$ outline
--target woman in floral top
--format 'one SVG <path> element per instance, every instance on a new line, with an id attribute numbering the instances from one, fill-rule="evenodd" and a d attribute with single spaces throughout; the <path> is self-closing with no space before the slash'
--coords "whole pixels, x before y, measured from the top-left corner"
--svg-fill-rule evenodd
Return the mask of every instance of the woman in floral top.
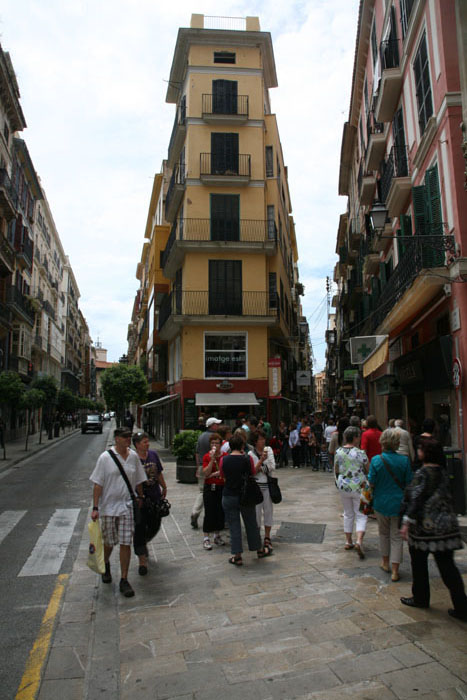
<path id="1" fill-rule="evenodd" d="M 340 491 L 344 510 L 344 517 L 345 549 L 349 550 L 355 547 L 360 558 L 364 559 L 364 555 L 362 543 L 366 528 L 367 516 L 359 511 L 361 488 L 367 482 L 368 458 L 365 452 L 359 448 L 361 432 L 359 428 L 350 425 L 344 432 L 343 439 L 344 444 L 336 450 L 334 458 L 334 467 L 337 487 Z M 357 540 L 354 546 L 352 539 L 352 534 L 354 523 L 356 523 L 356 532 Z"/>

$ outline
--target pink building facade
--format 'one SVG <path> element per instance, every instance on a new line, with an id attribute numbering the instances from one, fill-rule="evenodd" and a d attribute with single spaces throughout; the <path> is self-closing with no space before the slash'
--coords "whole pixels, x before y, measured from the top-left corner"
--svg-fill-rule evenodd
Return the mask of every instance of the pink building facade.
<path id="1" fill-rule="evenodd" d="M 391 418 L 403 417 L 416 433 L 425 417 L 435 418 L 443 445 L 461 449 L 467 432 L 467 385 L 463 379 L 457 389 L 452 372 L 454 358 L 467 373 L 467 196 L 464 186 L 464 171 L 461 86 L 455 0 L 362 0 L 360 4 L 351 100 L 348 120 L 344 126 L 339 177 L 339 194 L 347 196 L 347 209 L 340 217 L 336 249 L 339 259 L 333 276 L 339 288 L 336 300 L 338 403 L 347 409 L 344 371 L 352 367 L 344 341 L 351 336 L 387 335 L 387 340 L 375 354 L 359 364 L 359 386 L 365 387 L 368 408 L 384 424 Z"/>

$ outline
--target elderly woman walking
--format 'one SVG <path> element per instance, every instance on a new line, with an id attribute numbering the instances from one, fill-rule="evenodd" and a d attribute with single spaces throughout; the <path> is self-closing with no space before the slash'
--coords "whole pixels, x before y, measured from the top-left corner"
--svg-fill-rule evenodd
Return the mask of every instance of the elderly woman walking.
<path id="1" fill-rule="evenodd" d="M 371 461 L 368 481 L 373 487 L 373 505 L 378 523 L 380 547 L 382 558 L 381 568 L 387 573 L 391 572 L 392 581 L 396 582 L 400 580 L 399 569 L 402 558 L 403 542 L 399 532 L 399 513 L 405 487 L 412 481 L 412 472 L 409 457 L 397 453 L 400 443 L 400 435 L 397 429 L 385 429 L 382 434 L 380 439 L 382 454 L 374 456 Z"/>
<path id="2" fill-rule="evenodd" d="M 361 432 L 359 428 L 350 425 L 343 433 L 343 446 L 337 449 L 334 458 L 334 468 L 336 479 L 336 484 L 341 493 L 341 497 L 344 509 L 344 517 L 345 549 L 349 550 L 355 548 L 360 558 L 364 559 L 363 542 L 368 517 L 359 511 L 361 488 L 367 482 L 368 458 L 365 452 L 359 448 Z M 354 522 L 356 526 L 357 542 L 353 545 L 352 536 Z"/>

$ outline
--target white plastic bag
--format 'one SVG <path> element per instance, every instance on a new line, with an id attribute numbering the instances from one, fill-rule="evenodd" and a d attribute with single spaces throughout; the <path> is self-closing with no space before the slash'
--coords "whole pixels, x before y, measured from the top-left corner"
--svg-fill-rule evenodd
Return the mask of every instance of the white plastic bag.
<path id="1" fill-rule="evenodd" d="M 97 573 L 101 574 L 105 572 L 104 554 L 104 550 L 101 531 L 99 522 L 96 520 L 88 523 L 88 527 L 90 539 L 89 550 L 87 564 L 89 568 Z"/>

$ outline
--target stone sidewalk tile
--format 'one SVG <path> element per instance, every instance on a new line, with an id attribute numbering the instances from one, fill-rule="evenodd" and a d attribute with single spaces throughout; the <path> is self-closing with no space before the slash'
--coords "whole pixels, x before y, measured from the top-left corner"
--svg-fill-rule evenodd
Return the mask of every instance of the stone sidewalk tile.
<path id="1" fill-rule="evenodd" d="M 46 671 L 44 677 L 47 680 L 72 679 L 80 678 L 84 679 L 87 662 L 88 647 L 54 646 L 51 650 L 49 656 Z"/>
<path id="2" fill-rule="evenodd" d="M 278 676 L 282 676 L 287 672 L 292 670 L 286 658 L 282 652 L 277 652 L 273 649 L 270 653 L 266 650 L 261 654 L 255 654 L 249 655 L 246 659 L 222 664 L 222 670 L 228 683 L 231 684 L 240 683 L 245 681 L 268 680 Z M 214 672 L 214 669 L 207 672 Z"/>
<path id="3" fill-rule="evenodd" d="M 327 667 L 320 669 L 314 669 L 307 671 L 284 675 L 281 679 L 272 679 L 268 684 L 270 695 L 273 700 L 288 700 L 305 697 L 309 695 L 311 691 L 316 691 L 334 688 L 341 685 L 340 679 L 328 668 Z"/>
<path id="4" fill-rule="evenodd" d="M 403 666 L 408 667 L 429 663 L 434 660 L 433 656 L 429 655 L 421 650 L 415 645 L 411 643 L 403 644 L 403 645 L 391 648 L 391 654 L 402 663 Z"/>
<path id="5" fill-rule="evenodd" d="M 360 655 L 353 658 L 345 658 L 328 665 L 343 683 L 350 683 L 371 679 L 384 673 L 402 668 L 403 664 L 392 655 L 390 650 L 382 650 Z"/>
<path id="6" fill-rule="evenodd" d="M 382 683 L 374 681 L 364 681 L 356 683 L 348 684 L 336 689 L 330 689 L 323 691 L 314 692 L 306 696 L 306 700 L 346 700 L 360 698 L 367 700 L 393 700 L 396 696 Z"/>
<path id="7" fill-rule="evenodd" d="M 47 680 L 47 679 L 42 682 L 37 700 L 65 700 L 83 700 L 84 683 L 83 679 L 69 679 Z"/>
<path id="8" fill-rule="evenodd" d="M 440 664 L 436 662 L 431 663 L 400 670 L 393 671 L 380 676 L 380 680 L 389 688 L 392 690 L 397 697 L 402 699 L 407 698 L 420 697 L 420 693 L 435 692 L 451 688 L 455 688 L 460 685 L 461 681 Z"/>
<path id="9" fill-rule="evenodd" d="M 271 696 L 269 689 L 268 683 L 262 680 L 239 683 L 232 685 L 216 686 L 212 688 L 195 692 L 193 696 L 195 700 L 218 700 L 223 697 L 227 700 L 270 700 Z"/>

